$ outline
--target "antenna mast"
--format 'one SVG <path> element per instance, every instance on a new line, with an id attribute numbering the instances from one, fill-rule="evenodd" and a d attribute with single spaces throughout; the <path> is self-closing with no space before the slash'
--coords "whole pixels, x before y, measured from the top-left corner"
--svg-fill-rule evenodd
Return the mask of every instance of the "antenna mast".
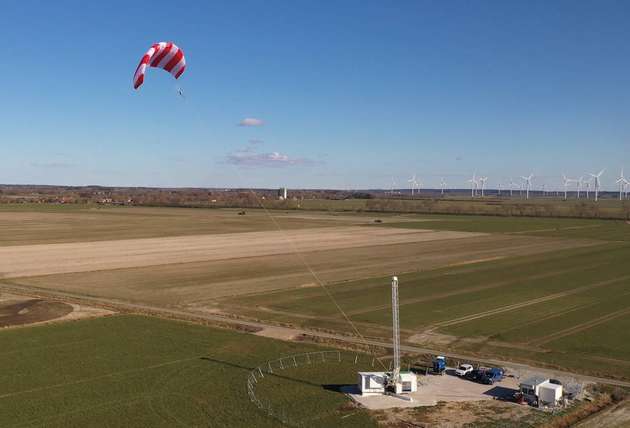
<path id="1" fill-rule="evenodd" d="M 393 364 L 392 381 L 394 384 L 400 381 L 400 344 L 399 321 L 399 309 L 398 286 L 398 280 L 397 276 L 392 276 L 392 310 L 393 332 L 393 337 L 394 357 Z"/>

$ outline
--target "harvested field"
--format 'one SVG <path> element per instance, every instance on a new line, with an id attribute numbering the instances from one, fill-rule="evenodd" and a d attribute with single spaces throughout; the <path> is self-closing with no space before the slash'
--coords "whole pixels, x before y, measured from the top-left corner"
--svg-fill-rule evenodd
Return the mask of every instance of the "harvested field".
<path id="1" fill-rule="evenodd" d="M 18 278 L 9 281 L 20 284 L 65 291 L 165 305 L 185 305 L 192 304 L 196 307 L 211 306 L 220 298 L 290 289 L 321 290 L 298 256 L 292 253 L 247 257 L 242 257 L 250 241 L 237 241 L 244 251 L 235 250 L 235 258 L 187 263 L 170 263 L 140 267 Z M 385 239 L 424 239 L 420 242 L 373 245 L 349 248 L 340 248 L 321 251 L 306 251 L 301 254 L 321 280 L 328 283 L 380 276 L 394 271 L 425 270 L 447 266 L 452 264 L 465 266 L 472 269 L 488 257 L 535 254 L 552 249 L 562 249 L 591 243 L 585 242 L 522 236 L 478 236 L 467 238 L 427 240 L 431 238 L 462 236 L 424 233 L 410 235 L 391 235 Z M 283 252 L 291 249 L 277 241 L 276 248 Z M 315 243 L 331 245 L 335 243 L 334 237 L 327 242 Z M 361 233 L 379 229 L 358 228 Z M 335 241 L 342 245 L 351 245 L 351 242 Z M 300 308 L 301 312 L 308 313 L 307 308 Z M 321 237 L 326 235 L 316 232 Z"/>
<path id="2" fill-rule="evenodd" d="M 39 245 L 16 246 L 0 248 L 0 276 L 6 278 L 126 268 L 131 267 L 218 260 L 292 253 L 296 249 L 301 252 L 329 250 L 404 243 L 435 241 L 477 236 L 477 234 L 462 232 L 370 228 L 352 227 L 332 227 L 321 229 L 305 229 L 281 232 L 249 232 L 230 234 L 159 238 Z"/>
<path id="3" fill-rule="evenodd" d="M 0 246 L 58 243 L 69 242 L 83 242 L 208 234 L 232 233 L 276 230 L 277 226 L 267 213 L 259 209 L 246 210 L 247 215 L 241 216 L 237 214 L 240 210 L 228 209 L 200 209 L 90 206 L 76 205 L 0 205 Z M 284 229 L 342 226 L 350 224 L 363 224 L 372 222 L 374 216 L 368 216 L 318 213 L 272 212 L 275 221 Z"/>

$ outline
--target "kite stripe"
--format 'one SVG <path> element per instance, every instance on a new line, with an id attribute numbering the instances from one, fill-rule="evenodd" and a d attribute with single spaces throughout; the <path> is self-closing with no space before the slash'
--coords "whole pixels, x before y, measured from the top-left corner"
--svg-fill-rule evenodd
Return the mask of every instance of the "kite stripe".
<path id="1" fill-rule="evenodd" d="M 163 69 L 170 73 L 177 79 L 182 75 L 186 67 L 186 61 L 183 51 L 171 42 L 161 42 L 153 45 L 143 56 L 135 71 L 133 81 L 134 85 L 134 89 L 137 89 L 143 84 L 147 66 Z"/>

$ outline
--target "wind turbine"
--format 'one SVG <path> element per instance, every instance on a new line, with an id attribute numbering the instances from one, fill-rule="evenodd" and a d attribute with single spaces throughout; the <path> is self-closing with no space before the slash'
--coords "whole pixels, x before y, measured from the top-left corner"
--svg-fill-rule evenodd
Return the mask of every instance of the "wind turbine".
<path id="1" fill-rule="evenodd" d="M 620 176 L 616 181 L 616 183 L 619 184 L 619 200 L 622 200 L 622 194 L 626 187 L 629 183 L 624 176 L 624 171 L 622 167 L 620 174 Z"/>
<path id="2" fill-rule="evenodd" d="M 580 192 L 582 189 L 584 183 L 583 176 L 580 176 L 579 179 L 576 180 L 577 194 L 577 199 L 580 199 Z"/>
<path id="3" fill-rule="evenodd" d="M 441 178 L 441 184 L 440 182 L 441 188 L 441 193 L 442 197 L 444 195 L 444 191 L 447 184 L 444 179 L 445 178 Z"/>
<path id="4" fill-rule="evenodd" d="M 590 174 L 593 180 L 594 180 L 595 198 L 596 203 L 598 200 L 598 194 L 600 187 L 601 183 L 600 182 L 600 178 L 604 172 L 605 170 L 606 169 L 602 169 L 599 173 L 595 174 Z"/>
<path id="5" fill-rule="evenodd" d="M 418 183 L 416 178 L 416 174 L 412 174 L 414 175 L 407 181 L 410 183 L 411 197 L 413 197 L 414 193 L 414 188 L 418 187 Z"/>
<path id="6" fill-rule="evenodd" d="M 526 199 L 529 199 L 529 192 L 531 188 L 531 182 L 533 177 L 533 173 L 530 173 L 530 175 L 528 177 L 522 176 L 521 177 L 525 182 L 527 186 L 526 189 Z"/>
<path id="7" fill-rule="evenodd" d="M 570 183 L 578 180 L 575 180 L 568 178 L 563 174 L 562 177 L 563 177 L 564 185 L 564 200 L 567 200 L 567 190 Z"/>
<path id="8" fill-rule="evenodd" d="M 484 197 L 485 186 L 487 181 L 488 177 L 481 177 L 478 179 L 480 184 L 481 190 L 481 197 Z"/>
<path id="9" fill-rule="evenodd" d="M 391 179 L 391 195 L 395 194 L 394 193 L 394 190 L 396 185 L 396 181 L 394 176 L 392 176 Z"/>
<path id="10" fill-rule="evenodd" d="M 510 178 L 510 196 L 512 199 L 513 193 L 513 191 L 516 185 L 516 184 L 513 179 L 514 178 Z"/>
<path id="11" fill-rule="evenodd" d="M 469 180 L 467 181 L 471 183 L 471 196 L 473 199 L 475 195 L 475 191 L 478 185 L 478 182 L 476 177 L 476 173 L 474 171 L 472 178 Z"/>

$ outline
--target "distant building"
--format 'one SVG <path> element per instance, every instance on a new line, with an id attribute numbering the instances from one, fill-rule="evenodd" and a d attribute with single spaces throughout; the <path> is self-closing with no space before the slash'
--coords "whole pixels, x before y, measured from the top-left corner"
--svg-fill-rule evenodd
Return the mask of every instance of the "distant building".
<path id="1" fill-rule="evenodd" d="M 281 200 L 286 200 L 288 196 L 287 188 L 285 187 L 278 189 L 278 199 Z"/>

